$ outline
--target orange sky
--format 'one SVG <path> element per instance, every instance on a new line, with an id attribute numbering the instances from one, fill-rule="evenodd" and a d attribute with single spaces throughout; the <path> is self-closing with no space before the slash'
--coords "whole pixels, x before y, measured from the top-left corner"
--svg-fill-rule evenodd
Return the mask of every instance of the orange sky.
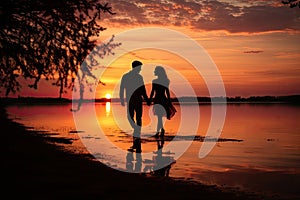
<path id="1" fill-rule="evenodd" d="M 103 14 L 101 19 L 103 26 L 108 28 L 99 36 L 99 41 L 105 41 L 113 35 L 118 35 L 135 28 L 159 27 L 177 31 L 196 41 L 200 47 L 203 47 L 217 67 L 223 80 L 227 96 L 281 95 L 300 94 L 300 9 L 296 8 L 291 9 L 281 5 L 279 0 L 268 1 L 256 0 L 221 0 L 217 1 L 175 0 L 151 1 L 147 0 L 131 1 L 115 0 L 110 3 L 116 15 Z M 96 91 L 96 97 L 105 97 L 105 93 L 110 93 L 114 96 L 118 95 L 116 89 L 123 73 L 131 69 L 131 60 L 139 59 L 145 64 L 141 73 L 148 83 L 154 78 L 153 69 L 158 64 L 166 67 L 171 81 L 171 85 L 174 89 L 181 90 L 183 95 L 190 95 L 184 93 L 185 86 L 180 82 L 180 78 L 171 73 L 175 72 L 187 80 L 197 95 L 202 96 L 209 95 L 207 87 L 201 75 L 197 73 L 194 66 L 186 59 L 173 53 L 156 49 L 143 49 L 143 43 L 159 42 L 165 39 L 156 36 L 150 32 L 143 36 L 145 41 L 140 41 L 142 49 L 127 52 L 126 45 L 122 45 L 116 49 L 116 59 L 107 66 L 104 58 L 100 65 L 106 68 L 100 79 L 107 85 L 99 86 Z M 58 96 L 58 89 L 48 85 L 42 81 L 37 91 L 23 87 L 21 96 Z M 174 39 L 174 43 L 169 45 L 176 45 L 180 48 L 189 48 Z M 71 92 L 63 96 L 71 99 Z M 191 49 L 191 54 L 198 54 Z M 94 94 L 87 94 L 88 98 Z"/>

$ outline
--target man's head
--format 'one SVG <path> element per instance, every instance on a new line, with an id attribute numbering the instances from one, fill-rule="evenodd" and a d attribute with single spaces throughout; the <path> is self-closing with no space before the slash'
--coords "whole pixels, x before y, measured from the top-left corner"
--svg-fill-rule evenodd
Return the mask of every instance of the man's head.
<path id="1" fill-rule="evenodd" d="M 132 70 L 137 73 L 139 73 L 141 70 L 141 66 L 144 64 L 141 62 L 136 60 L 132 62 Z"/>
<path id="2" fill-rule="evenodd" d="M 143 64 L 143 63 L 137 60 L 136 60 L 132 62 L 132 68 L 139 67 L 137 66 L 142 66 Z"/>

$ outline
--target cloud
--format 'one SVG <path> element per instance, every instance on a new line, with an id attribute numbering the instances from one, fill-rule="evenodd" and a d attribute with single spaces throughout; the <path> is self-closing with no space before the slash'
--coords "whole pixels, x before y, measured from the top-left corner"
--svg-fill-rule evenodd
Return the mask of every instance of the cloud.
<path id="1" fill-rule="evenodd" d="M 274 31 L 290 29 L 293 30 L 300 30 L 299 12 L 292 12 L 285 7 L 263 6 L 237 7 L 239 6 L 219 2 L 217 1 L 213 1 L 205 5 L 208 11 L 205 15 L 201 16 L 197 21 L 191 21 L 192 26 L 198 29 L 209 31 L 216 30 L 224 30 L 232 33 L 243 32 L 253 33 Z"/>
<path id="2" fill-rule="evenodd" d="M 290 59 L 288 60 L 293 59 L 299 60 L 298 59 L 300 56 L 300 52 L 298 51 L 293 51 L 289 52 L 279 52 L 275 53 L 275 57 L 283 59 Z"/>
<path id="3" fill-rule="evenodd" d="M 265 52 L 261 50 L 248 50 L 250 51 L 245 51 L 242 53 L 249 53 L 247 54 L 251 53 L 255 54 Z"/>
<path id="4" fill-rule="evenodd" d="M 251 75 L 255 77 L 261 76 L 266 78 L 267 77 L 279 78 L 290 77 L 298 77 L 300 72 L 300 69 L 283 69 L 285 70 L 279 69 L 267 69 L 265 70 L 255 70 L 244 72 L 246 74 Z"/>
<path id="5" fill-rule="evenodd" d="M 134 1 L 114 0 L 111 4 L 116 15 L 110 16 L 109 20 L 120 25 L 158 25 L 165 26 L 169 25 L 176 26 L 188 26 L 195 29 L 208 31 L 223 30 L 233 33 L 243 32 L 254 33 L 274 31 L 295 30 L 300 30 L 300 12 L 296 9 L 292 9 L 275 3 L 279 1 L 246 0 L 240 1 L 218 0 L 220 1 L 176 0 L 136 0 Z"/>

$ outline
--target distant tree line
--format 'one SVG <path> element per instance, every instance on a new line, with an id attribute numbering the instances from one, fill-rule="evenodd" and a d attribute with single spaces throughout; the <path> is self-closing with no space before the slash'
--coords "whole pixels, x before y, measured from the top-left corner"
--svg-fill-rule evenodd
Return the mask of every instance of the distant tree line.
<path id="1" fill-rule="evenodd" d="M 288 95 L 286 96 L 258 96 L 242 97 L 238 96 L 234 97 L 196 97 L 186 96 L 175 98 L 171 98 L 171 102 L 181 102 L 204 103 L 218 102 L 223 103 L 225 102 L 230 103 L 287 103 L 300 104 L 300 95 Z M 36 104 L 40 103 L 44 104 L 51 103 L 69 103 L 75 100 L 63 98 L 45 98 L 33 97 L 29 97 L 9 98 L 5 97 L 0 99 L 0 103 L 9 104 L 19 103 L 32 104 Z M 119 102 L 119 99 L 111 99 L 102 98 L 98 99 L 86 99 L 82 102 Z"/>
<path id="2" fill-rule="evenodd" d="M 172 101 L 177 102 L 194 102 L 196 101 L 200 103 L 223 102 L 233 103 L 256 103 L 254 102 L 261 103 L 272 103 L 270 102 L 278 103 L 282 102 L 283 103 L 295 103 L 299 104 L 300 102 L 300 95 L 289 95 L 287 96 L 257 96 L 243 97 L 239 96 L 233 97 L 180 97 L 172 99 Z"/>

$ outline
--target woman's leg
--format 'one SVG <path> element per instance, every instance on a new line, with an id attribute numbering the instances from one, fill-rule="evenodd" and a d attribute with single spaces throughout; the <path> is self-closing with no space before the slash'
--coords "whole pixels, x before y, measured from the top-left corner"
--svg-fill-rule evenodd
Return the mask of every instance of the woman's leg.
<path id="1" fill-rule="evenodd" d="M 162 120 L 162 116 L 158 115 L 157 116 L 157 130 L 155 136 L 155 137 L 159 137 L 160 130 L 162 129 L 163 125 Z"/>
<path id="2" fill-rule="evenodd" d="M 159 132 L 163 127 L 163 123 L 162 116 L 157 116 L 158 120 L 157 127 L 157 132 Z"/>

